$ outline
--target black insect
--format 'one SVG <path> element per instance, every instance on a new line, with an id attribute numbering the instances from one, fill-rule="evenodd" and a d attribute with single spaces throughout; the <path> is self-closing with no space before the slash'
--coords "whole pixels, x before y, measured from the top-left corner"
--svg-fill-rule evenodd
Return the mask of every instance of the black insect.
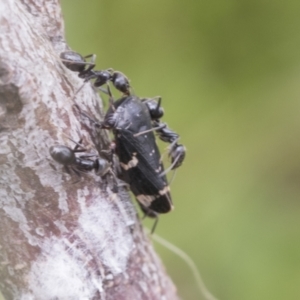
<path id="1" fill-rule="evenodd" d="M 141 99 L 132 95 L 123 97 L 115 101 L 113 100 L 108 87 L 111 105 L 106 114 L 102 123 L 95 123 L 89 116 L 82 112 L 84 116 L 89 118 L 99 128 L 112 130 L 115 140 L 115 152 L 118 156 L 121 171 L 118 177 L 127 183 L 135 196 L 142 210 L 146 216 L 157 219 L 155 223 L 152 231 L 156 228 L 158 214 L 170 212 L 173 208 L 170 190 L 162 162 L 161 157 L 155 138 L 154 132 L 156 131 L 159 137 L 164 141 L 171 143 L 171 148 L 168 154 L 171 156 L 172 168 L 177 168 L 183 161 L 185 154 L 185 148 L 177 143 L 179 136 L 168 128 L 166 124 L 160 123 L 159 119 L 163 114 L 163 110 L 160 106 L 161 99 L 154 103 L 152 99 Z"/>
<path id="2" fill-rule="evenodd" d="M 92 79 L 95 79 L 93 85 L 98 88 L 100 88 L 109 82 L 112 82 L 115 88 L 120 91 L 126 95 L 130 95 L 130 86 L 128 78 L 122 73 L 118 71 L 114 71 L 114 70 L 110 68 L 106 70 L 93 70 L 95 66 L 95 56 L 94 54 L 83 57 L 82 55 L 73 51 L 65 51 L 60 54 L 60 57 L 65 66 L 71 70 L 79 73 L 79 77 L 84 79 L 85 83 L 86 82 Z M 87 58 L 91 58 L 91 61 L 89 62 L 86 61 Z M 101 90 L 105 92 L 107 91 Z"/>
<path id="3" fill-rule="evenodd" d="M 172 210 L 173 206 L 166 175 L 169 170 L 178 168 L 182 163 L 185 157 L 185 147 L 178 143 L 179 135 L 172 131 L 165 123 L 159 122 L 165 112 L 161 106 L 161 98 L 141 99 L 130 94 L 130 88 L 129 81 L 125 75 L 120 72 L 111 69 L 96 71 L 92 70 L 95 66 L 94 61 L 95 56 L 91 55 L 84 57 L 77 53 L 72 51 L 68 51 L 61 54 L 62 61 L 69 69 L 79 72 L 79 77 L 84 78 L 85 81 L 95 79 L 94 86 L 100 88 L 111 81 L 118 90 L 126 95 L 114 102 L 108 85 L 107 92 L 110 98 L 110 107 L 106 114 L 103 123 L 98 123 L 92 120 L 86 113 L 80 112 L 87 117 L 99 128 L 112 130 L 115 138 L 115 152 L 119 158 L 120 170 L 118 176 L 128 184 L 131 190 L 137 199 L 142 210 L 146 216 L 158 219 L 158 215 L 162 213 L 166 213 Z M 169 150 L 169 156 L 171 159 L 171 166 L 166 170 L 164 170 L 160 153 L 155 140 L 155 132 L 162 141 L 170 143 Z M 88 57 L 91 57 L 91 62 L 85 62 Z M 153 230 L 158 222 L 156 220 Z M 79 111 L 81 109 L 76 105 Z"/>
<path id="4" fill-rule="evenodd" d="M 66 67 L 72 71 L 79 72 L 79 77 L 84 78 L 95 66 L 95 62 L 94 64 L 95 59 L 95 55 L 91 54 L 84 57 L 78 53 L 77 53 L 73 51 L 65 51 L 60 54 L 60 57 L 63 63 Z M 91 61 L 89 62 L 86 61 L 87 58 L 91 58 Z"/>
<path id="5" fill-rule="evenodd" d="M 186 149 L 182 144 L 178 144 L 179 136 L 178 134 L 173 131 L 168 127 L 166 123 L 160 123 L 162 122 L 155 120 L 157 121 L 153 121 L 153 124 L 154 128 L 159 128 L 157 129 L 156 130 L 157 134 L 160 139 L 165 142 L 170 143 L 170 145 L 168 148 L 168 154 L 171 160 L 171 166 L 164 172 L 166 173 L 170 170 L 176 169 L 177 168 L 181 165 L 185 158 L 186 150 Z"/>
<path id="6" fill-rule="evenodd" d="M 66 171 L 70 173 L 70 169 L 76 174 L 80 177 L 82 172 L 88 172 L 94 170 L 98 175 L 103 176 L 109 171 L 110 167 L 110 163 L 106 160 L 99 157 L 95 159 L 91 159 L 94 155 L 88 155 L 76 156 L 75 153 L 85 152 L 87 150 L 80 146 L 80 143 L 76 143 L 76 146 L 72 149 L 66 146 L 62 145 L 57 145 L 51 146 L 49 150 L 50 154 L 55 161 L 61 164 L 65 167 Z"/>
<path id="7" fill-rule="evenodd" d="M 166 123 L 162 123 L 160 120 L 164 114 L 164 110 L 161 106 L 161 97 L 155 97 L 157 98 L 143 99 L 141 100 L 147 105 L 152 121 L 152 130 L 155 130 L 158 136 L 161 140 L 165 142 L 170 143 L 168 156 L 171 158 L 171 166 L 164 172 L 166 173 L 170 170 L 178 168 L 182 163 L 185 159 L 186 149 L 182 144 L 178 144 L 179 136 L 176 132 L 172 131 L 167 125 Z M 139 133 L 135 135 L 142 134 Z"/>
<path id="8" fill-rule="evenodd" d="M 163 117 L 164 113 L 164 110 L 162 106 L 161 107 L 161 102 L 162 100 L 160 96 L 156 96 L 158 97 L 150 98 L 142 98 L 141 101 L 145 103 L 147 106 L 152 120 L 158 120 Z"/>

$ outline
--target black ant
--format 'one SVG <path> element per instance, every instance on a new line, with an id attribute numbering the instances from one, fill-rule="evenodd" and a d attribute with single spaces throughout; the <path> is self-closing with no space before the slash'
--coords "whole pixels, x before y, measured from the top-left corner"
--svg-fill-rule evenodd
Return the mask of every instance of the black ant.
<path id="1" fill-rule="evenodd" d="M 94 82 L 94 87 L 101 88 L 105 84 L 111 81 L 116 89 L 120 91 L 126 95 L 130 95 L 130 88 L 129 79 L 122 73 L 118 71 L 114 71 L 114 70 L 110 68 L 106 70 L 93 70 L 95 66 L 95 62 L 96 55 L 92 54 L 83 57 L 82 55 L 73 51 L 65 51 L 60 54 L 60 57 L 64 65 L 69 69 L 76 72 L 79 72 L 79 77 L 84 79 L 85 83 L 86 82 L 92 79 L 96 79 Z M 91 58 L 91 61 L 89 62 L 86 61 L 87 58 Z M 101 90 L 105 93 L 107 91 Z"/>
<path id="2" fill-rule="evenodd" d="M 147 132 L 154 130 L 157 134 L 160 139 L 164 142 L 170 143 L 168 156 L 171 158 L 171 166 L 161 174 L 161 176 L 165 175 L 169 171 L 177 168 L 181 165 L 185 158 L 186 148 L 181 144 L 176 143 L 179 139 L 179 135 L 168 127 L 166 123 L 163 123 L 159 120 L 164 116 L 164 111 L 161 105 L 161 97 L 157 97 L 153 98 L 146 98 L 141 100 L 147 105 L 152 121 L 152 129 L 148 130 Z M 143 131 L 136 134 L 135 136 L 138 136 L 146 132 Z"/>
<path id="3" fill-rule="evenodd" d="M 80 143 L 76 143 L 75 147 L 72 149 L 66 146 L 62 145 L 57 145 L 51 146 L 49 150 L 50 154 L 55 161 L 63 165 L 68 173 L 70 173 L 70 169 L 77 175 L 80 177 L 80 172 L 88 172 L 93 170 L 102 177 L 109 171 L 110 167 L 110 163 L 106 160 L 99 157 L 95 159 L 90 158 L 95 155 L 90 155 L 76 156 L 75 153 L 87 152 L 85 151 L 87 150 L 81 147 Z"/>

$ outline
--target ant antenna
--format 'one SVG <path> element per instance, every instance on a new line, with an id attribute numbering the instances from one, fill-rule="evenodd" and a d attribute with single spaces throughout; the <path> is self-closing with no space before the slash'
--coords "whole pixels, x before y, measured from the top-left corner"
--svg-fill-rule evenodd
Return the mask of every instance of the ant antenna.
<path id="1" fill-rule="evenodd" d="M 175 169 L 169 182 L 169 186 L 171 186 L 172 183 L 175 178 L 177 170 L 178 169 Z"/>
<path id="2" fill-rule="evenodd" d="M 152 127 L 151 129 L 140 132 L 133 135 L 135 137 L 137 137 L 141 135 L 149 132 L 158 130 L 163 128 L 166 127 L 166 124 L 163 123 L 162 125 L 156 127 Z"/>
<path id="3" fill-rule="evenodd" d="M 160 174 L 158 175 L 161 177 L 165 175 L 170 171 L 172 170 L 172 169 L 176 164 L 180 157 L 181 156 L 177 156 L 173 163 L 163 172 Z"/>

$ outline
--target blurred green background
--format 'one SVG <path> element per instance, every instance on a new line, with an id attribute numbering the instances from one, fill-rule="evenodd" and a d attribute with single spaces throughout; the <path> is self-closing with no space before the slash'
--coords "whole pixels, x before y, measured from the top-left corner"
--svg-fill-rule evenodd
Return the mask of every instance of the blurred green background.
<path id="1" fill-rule="evenodd" d="M 112 67 L 123 72 L 130 78 L 136 94 L 140 96 L 162 96 L 166 114 L 163 120 L 181 135 L 181 141 L 188 149 L 185 163 L 178 171 L 171 187 L 175 208 L 174 212 L 161 217 L 156 232 L 188 253 L 195 261 L 207 286 L 219 300 L 300 299 L 300 88 L 299 84 L 300 78 L 300 2 L 295 0 L 280 1 L 252 0 L 243 1 L 223 0 L 186 1 L 96 0 L 83 1 L 73 0 L 62 0 L 67 40 L 71 47 L 82 54 L 97 53 L 97 69 Z M 190 271 L 178 257 L 161 247 L 156 246 L 183 299 L 201 299 Z M 153 224 L 152 220 L 144 222 L 149 228 Z"/>

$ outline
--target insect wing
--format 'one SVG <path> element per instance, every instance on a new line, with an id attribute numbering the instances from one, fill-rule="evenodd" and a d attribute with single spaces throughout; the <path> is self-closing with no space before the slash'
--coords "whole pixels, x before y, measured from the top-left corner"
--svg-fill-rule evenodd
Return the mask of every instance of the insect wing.
<path id="1" fill-rule="evenodd" d="M 119 158 L 122 171 L 122 179 L 128 183 L 132 191 L 140 203 L 147 208 L 159 213 L 164 213 L 169 212 L 172 208 L 172 203 L 166 176 L 159 176 L 164 169 L 160 160 L 161 156 L 155 140 L 154 132 L 148 132 L 135 137 L 134 134 L 153 128 L 152 127 L 150 116 L 147 107 L 141 101 L 129 96 L 129 101 L 122 100 L 124 115 L 126 115 L 126 122 L 124 122 L 122 127 L 118 127 L 114 131 L 116 139 L 116 151 Z"/>
<path id="2" fill-rule="evenodd" d="M 143 136 L 133 137 L 133 134 L 127 130 L 123 130 L 122 133 L 116 142 L 116 147 L 120 161 L 124 181 L 125 181 L 129 184 L 132 191 L 138 200 L 146 207 L 159 213 L 164 213 L 169 212 L 172 208 L 171 196 L 170 196 L 168 184 L 165 176 L 160 177 L 159 174 L 163 171 L 163 167 L 160 161 L 160 154 L 155 142 L 149 142 L 149 136 L 154 136 L 152 132 L 145 134 L 147 138 Z"/>

